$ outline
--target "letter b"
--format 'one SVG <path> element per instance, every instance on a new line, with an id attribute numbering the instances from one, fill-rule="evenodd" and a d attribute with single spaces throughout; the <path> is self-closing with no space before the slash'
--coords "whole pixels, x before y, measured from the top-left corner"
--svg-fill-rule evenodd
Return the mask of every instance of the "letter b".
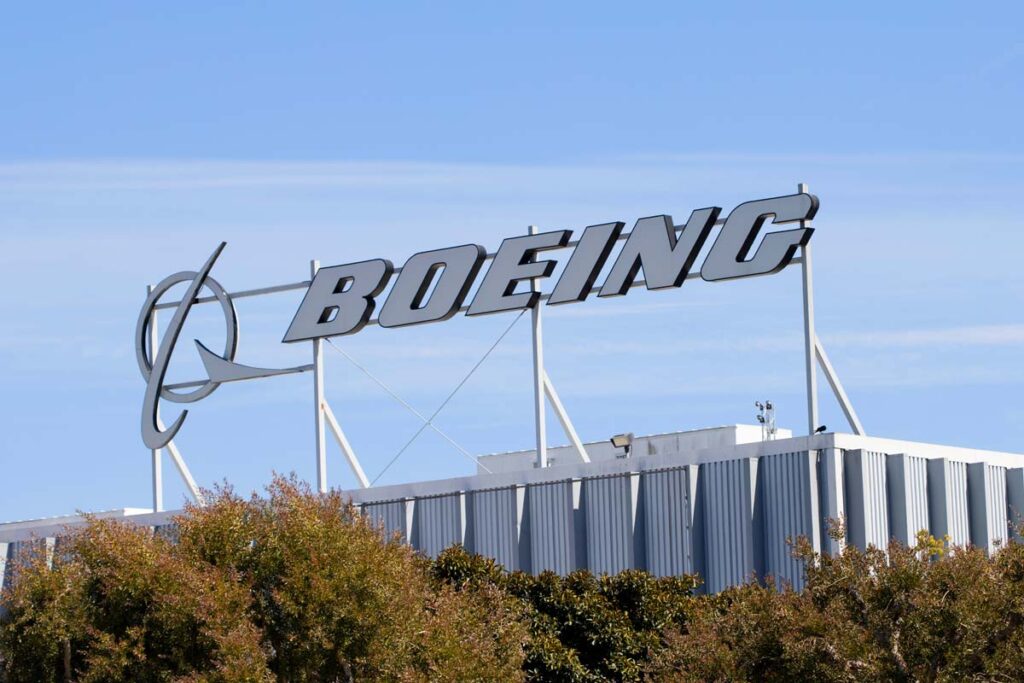
<path id="1" fill-rule="evenodd" d="M 285 343 L 355 333 L 362 329 L 370 319 L 375 307 L 375 298 L 385 287 L 393 272 L 392 262 L 382 259 L 373 260 L 324 268 L 317 271 L 295 316 L 284 338 Z"/>

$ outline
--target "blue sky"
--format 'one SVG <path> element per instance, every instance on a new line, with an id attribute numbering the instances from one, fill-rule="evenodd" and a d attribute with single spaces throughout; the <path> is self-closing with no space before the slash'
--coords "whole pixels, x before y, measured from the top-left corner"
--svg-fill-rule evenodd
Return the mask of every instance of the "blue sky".
<path id="1" fill-rule="evenodd" d="M 821 3 L 607 4 L 489 4 L 181 3 L 172 7 L 111 3 L 9 6 L 0 22 L 0 307 L 0 457 L 3 463 L 2 520 L 149 504 L 149 463 L 137 429 L 144 385 L 134 362 L 132 335 L 147 284 L 201 264 L 221 239 L 229 243 L 213 274 L 229 291 L 304 279 L 312 257 L 327 265 L 385 256 L 398 263 L 416 251 L 470 242 L 492 247 L 532 223 L 554 230 L 668 212 L 681 222 L 695 208 L 793 192 L 802 180 L 822 199 L 814 237 L 818 330 L 870 434 L 1024 452 L 1024 336 L 1021 216 L 1024 44 L 1020 3 L 862 3 L 850 8 Z M 754 399 L 775 400 L 781 427 L 803 428 L 800 278 L 794 269 L 774 277 L 731 283 L 688 282 L 682 289 L 544 310 L 547 366 L 584 440 L 752 421 Z M 227 479 L 245 490 L 261 487 L 275 470 L 313 477 L 312 390 L 308 375 L 225 386 L 192 408 L 178 442 L 200 484 Z M 400 330 L 369 329 L 338 343 L 422 412 L 430 413 L 514 318 L 506 315 Z M 438 418 L 439 426 L 474 454 L 525 448 L 532 442 L 529 328 L 523 319 Z M 327 395 L 372 478 L 418 428 L 418 422 L 337 353 L 327 347 Z M 287 294 L 238 304 L 243 334 L 237 361 L 258 365 L 307 363 L 309 350 L 279 344 L 299 297 Z M 380 481 L 390 483 L 465 474 L 473 465 L 428 431 Z M 217 348 L 220 323 L 213 311 L 196 311 L 184 333 Z M 198 363 L 183 342 L 172 365 L 172 377 L 191 380 Z M 331 451 L 330 483 L 347 488 L 354 483 L 336 449 Z M 825 388 L 822 422 L 842 430 L 842 417 Z M 166 463 L 168 506 L 179 503 L 184 492 Z M 551 443 L 564 442 L 553 420 Z"/>

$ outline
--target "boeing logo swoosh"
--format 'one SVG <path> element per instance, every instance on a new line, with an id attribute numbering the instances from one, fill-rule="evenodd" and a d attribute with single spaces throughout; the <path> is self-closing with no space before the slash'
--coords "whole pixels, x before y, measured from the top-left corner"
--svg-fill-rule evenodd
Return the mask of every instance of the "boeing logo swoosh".
<path id="1" fill-rule="evenodd" d="M 137 358 L 141 374 L 147 383 L 141 417 L 142 440 L 151 449 L 162 448 L 176 436 L 189 412 L 185 409 L 168 428 L 164 429 L 157 412 L 160 398 L 179 403 L 192 403 L 208 396 L 222 383 L 308 371 L 309 365 L 284 368 L 265 368 L 246 365 L 234 362 L 239 336 L 237 315 L 232 300 L 223 288 L 209 273 L 227 243 L 222 242 L 198 271 L 184 271 L 168 276 L 152 289 L 141 310 L 135 336 Z M 186 383 L 197 388 L 181 393 L 165 385 L 167 370 L 186 318 L 204 287 L 210 290 L 224 313 L 226 330 L 224 350 L 220 355 L 212 351 L 198 340 L 194 340 L 207 377 L 204 381 Z M 161 341 L 147 344 L 154 313 L 161 297 L 171 288 L 183 282 L 188 282 L 188 288 L 175 309 Z M 152 346 L 158 346 L 154 354 Z"/>

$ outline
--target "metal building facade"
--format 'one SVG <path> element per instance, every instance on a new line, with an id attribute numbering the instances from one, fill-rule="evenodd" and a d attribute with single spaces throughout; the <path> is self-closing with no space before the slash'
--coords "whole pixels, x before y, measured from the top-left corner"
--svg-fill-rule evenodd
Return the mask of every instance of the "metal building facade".
<path id="1" fill-rule="evenodd" d="M 970 543 L 970 524 L 968 514 L 967 483 L 967 464 L 943 458 L 928 461 L 929 516 L 930 530 L 933 535 L 939 538 L 947 537 L 952 545 L 965 545 Z"/>
<path id="2" fill-rule="evenodd" d="M 845 454 L 845 466 L 848 536 L 851 543 L 863 548 L 871 545 L 883 548 L 887 546 L 890 536 L 888 504 L 889 490 L 887 482 L 887 458 L 885 454 L 857 449 L 849 451 Z"/>
<path id="3" fill-rule="evenodd" d="M 428 556 L 435 557 L 443 550 L 455 544 L 463 544 L 465 540 L 465 494 L 460 492 L 443 495 L 419 497 L 415 500 L 414 513 L 414 530 L 413 545 Z"/>
<path id="4" fill-rule="evenodd" d="M 802 565 L 791 556 L 791 540 L 805 536 L 814 549 L 835 550 L 826 532 L 830 519 L 845 518 L 847 543 L 885 547 L 891 538 L 910 543 L 922 528 L 957 545 L 975 544 L 991 553 L 1010 539 L 1010 522 L 1024 510 L 1024 456 L 838 434 L 823 435 L 550 467 L 346 492 L 366 517 L 431 557 L 457 542 L 512 569 L 537 573 L 546 570 L 564 574 L 580 569 L 609 574 L 636 567 L 660 576 L 699 573 L 712 593 L 755 577 L 773 576 L 798 588 L 804 583 Z M 7 567 L 20 551 L 54 553 L 54 538 L 81 519 L 65 518 L 0 525 L 0 558 Z M 152 514 L 123 511 L 123 517 L 173 535 L 172 512 Z"/>
<path id="5" fill-rule="evenodd" d="M 702 507 L 705 537 L 704 577 L 708 591 L 717 592 L 731 585 L 743 583 L 753 575 L 762 573 L 762 559 L 763 541 L 760 500 L 757 495 L 758 458 L 743 458 L 732 460 L 706 463 L 700 466 L 700 503 Z"/>
<path id="6" fill-rule="evenodd" d="M 763 574 L 790 584 L 799 589 L 803 586 L 804 579 L 802 563 L 793 556 L 793 541 L 800 537 L 807 538 L 815 549 L 820 549 L 820 521 L 816 469 L 817 465 L 815 453 L 797 452 L 762 457 L 759 475 L 763 544 Z"/>
<path id="7" fill-rule="evenodd" d="M 1008 542 L 1009 522 L 1007 499 L 1006 468 L 982 462 L 967 465 L 970 527 L 971 543 L 991 553 Z"/>
<path id="8" fill-rule="evenodd" d="M 929 530 L 928 508 L 927 461 L 923 458 L 900 454 L 892 454 L 887 457 L 888 497 L 888 505 L 891 537 L 906 545 L 914 544 L 918 531 Z"/>
<path id="9" fill-rule="evenodd" d="M 641 484 L 643 500 L 642 511 L 644 522 L 644 546 L 646 553 L 646 570 L 657 576 L 667 576 L 692 573 L 703 564 L 700 552 L 703 545 L 703 529 L 694 510 L 694 492 L 691 480 L 695 486 L 697 465 L 642 473 Z M 698 545 L 693 541 L 698 534 L 702 539 Z"/>
<path id="10" fill-rule="evenodd" d="M 594 572 L 613 574 L 630 568 L 643 568 L 646 564 L 643 557 L 644 539 L 642 533 L 642 526 L 638 528 L 638 509 L 640 476 L 636 472 L 583 479 L 582 491 L 586 544 L 586 567 Z"/>
<path id="11" fill-rule="evenodd" d="M 521 534 L 525 499 L 525 487 L 512 486 L 470 492 L 467 496 L 467 512 L 469 516 L 466 545 L 475 552 L 493 558 L 509 570 L 529 570 L 529 550 L 523 547 Z"/>
<path id="12" fill-rule="evenodd" d="M 525 512 L 529 537 L 530 569 L 535 573 L 544 570 L 550 570 L 564 575 L 579 568 L 585 568 L 585 557 L 577 557 L 577 540 L 583 538 L 585 533 L 579 509 L 580 501 L 580 481 L 567 480 L 528 486 L 526 495 L 527 507 Z"/>

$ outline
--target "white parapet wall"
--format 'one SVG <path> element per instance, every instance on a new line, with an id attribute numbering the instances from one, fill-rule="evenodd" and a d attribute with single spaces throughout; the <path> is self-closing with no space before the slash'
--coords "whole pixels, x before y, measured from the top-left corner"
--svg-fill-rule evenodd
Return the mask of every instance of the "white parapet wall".
<path id="1" fill-rule="evenodd" d="M 388 531 L 431 557 L 455 543 L 491 557 L 510 569 L 564 574 L 579 569 L 608 574 L 635 567 L 661 576 L 697 572 L 712 592 L 758 576 L 802 586 L 803 568 L 792 556 L 790 543 L 805 536 L 816 550 L 834 551 L 842 545 L 827 537 L 830 518 L 846 521 L 846 543 L 883 546 L 892 538 L 908 543 L 921 529 L 960 545 L 972 543 L 991 553 L 1014 536 L 1011 523 L 1024 509 L 1024 455 L 842 434 L 822 434 L 760 441 L 760 427 L 736 426 L 635 438 L 632 457 L 622 459 L 611 446 L 587 445 L 592 463 L 582 464 L 571 449 L 552 449 L 553 466 L 536 470 L 531 451 L 487 456 L 485 462 L 495 473 L 347 491 L 351 501 Z M 54 539 L 83 520 L 73 516 L 0 525 L 0 557 L 13 558 L 25 547 L 52 549 Z M 167 531 L 174 514 L 124 510 L 105 514 Z"/>

